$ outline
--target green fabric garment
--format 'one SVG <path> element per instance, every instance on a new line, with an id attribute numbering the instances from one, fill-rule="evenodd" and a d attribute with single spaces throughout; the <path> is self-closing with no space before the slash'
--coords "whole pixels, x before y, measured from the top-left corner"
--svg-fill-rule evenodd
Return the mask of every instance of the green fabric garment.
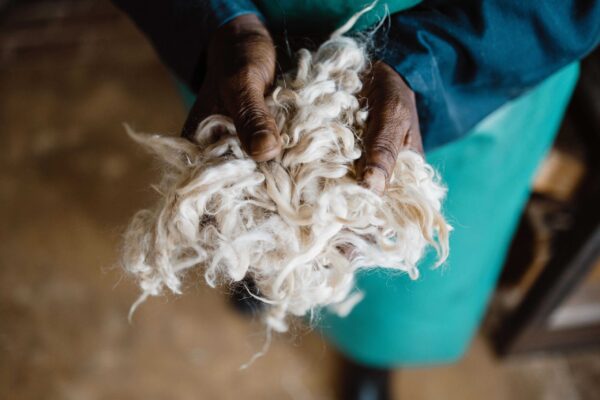
<path id="1" fill-rule="evenodd" d="M 362 273 L 356 285 L 366 294 L 364 299 L 345 319 L 324 312 L 318 327 L 345 355 L 362 363 L 382 366 L 431 364 L 456 360 L 464 353 L 478 327 L 500 271 L 517 222 L 530 192 L 530 185 L 537 167 L 552 144 L 578 75 L 578 65 L 571 65 L 526 95 L 505 105 L 476 126 L 465 138 L 427 154 L 428 161 L 440 171 L 449 189 L 445 212 L 455 229 L 451 237 L 451 255 L 445 266 L 432 271 L 432 257 L 421 264 L 422 275 L 418 281 L 412 281 L 405 275 L 379 270 Z M 279 30 L 284 24 L 289 32 L 306 31 L 325 33 L 330 32 L 371 1 L 361 0 L 257 0 L 257 4 L 270 23 Z M 418 0 L 378 2 L 376 8 L 360 19 L 356 29 L 363 29 L 376 22 L 383 12 L 386 3 L 391 14 L 418 4 Z"/>
<path id="2" fill-rule="evenodd" d="M 345 319 L 325 312 L 318 321 L 318 328 L 347 356 L 361 363 L 386 367 L 404 365 L 419 365 L 454 361 L 464 353 L 478 327 L 496 282 L 515 227 L 529 194 L 531 182 L 537 167 L 552 144 L 578 75 L 578 65 L 573 63 L 524 96 L 507 104 L 480 123 L 464 138 L 427 154 L 428 161 L 440 171 L 449 189 L 445 212 L 454 229 L 451 239 L 451 255 L 445 266 L 431 270 L 433 256 L 420 264 L 422 274 L 419 280 L 411 281 L 406 275 L 378 269 L 360 274 L 356 285 L 365 293 L 365 297 Z M 257 4 L 272 27 L 279 29 L 285 25 L 288 32 L 307 31 L 318 33 L 330 32 L 369 2 L 357 0 L 257 0 Z M 364 28 L 377 21 L 377 17 L 383 14 L 383 1 L 375 9 L 361 19 L 358 26 Z M 413 6 L 417 0 L 387 2 L 391 13 Z"/>
<path id="3" fill-rule="evenodd" d="M 418 365 L 455 361 L 463 355 L 477 329 L 494 288 L 515 228 L 530 191 L 530 186 L 537 167 L 551 146 L 578 75 L 578 64 L 573 64 L 553 76 L 526 95 L 507 104 L 484 120 L 463 139 L 427 154 L 427 160 L 439 170 L 449 188 L 444 212 L 455 229 L 450 240 L 451 253 L 446 265 L 437 269 L 431 269 L 433 256 L 421 264 L 421 277 L 413 282 L 405 275 L 394 274 L 381 270 L 360 274 L 357 285 L 366 296 L 345 319 L 326 313 L 319 324 L 326 336 L 346 355 L 362 363 L 381 366 Z"/>

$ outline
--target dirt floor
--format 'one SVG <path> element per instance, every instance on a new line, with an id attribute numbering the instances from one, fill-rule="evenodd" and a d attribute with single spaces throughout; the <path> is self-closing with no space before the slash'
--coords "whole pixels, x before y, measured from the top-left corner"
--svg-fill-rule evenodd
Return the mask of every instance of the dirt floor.
<path id="1" fill-rule="evenodd" d="M 0 399 L 275 399 L 332 399 L 335 388 L 337 360 L 334 350 L 313 331 L 275 338 L 269 353 L 244 372 L 237 369 L 264 343 L 262 325 L 233 312 L 223 293 L 209 289 L 197 279 L 190 281 L 186 296 L 150 300 L 139 309 L 131 325 L 127 320 L 127 311 L 137 295 L 136 286 L 123 277 L 117 264 L 121 231 L 134 211 L 152 202 L 154 195 L 148 186 L 157 173 L 151 159 L 127 139 L 121 124 L 126 121 L 139 130 L 178 133 L 186 114 L 172 79 L 139 32 L 106 1 L 28 1 L 9 8 L 0 21 L 0 304 Z M 464 360 L 451 366 L 397 372 L 394 383 L 399 399 L 528 399 L 593 399 L 600 391 L 600 357 L 596 354 L 526 358 L 498 362 L 481 337 L 477 339 Z"/>

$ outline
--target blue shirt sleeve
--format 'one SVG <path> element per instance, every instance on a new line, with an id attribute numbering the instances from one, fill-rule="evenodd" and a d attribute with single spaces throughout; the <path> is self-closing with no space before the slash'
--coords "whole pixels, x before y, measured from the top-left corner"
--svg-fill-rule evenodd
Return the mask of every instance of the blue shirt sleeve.
<path id="1" fill-rule="evenodd" d="M 241 15 L 252 13 L 262 16 L 251 0 L 112 0 L 116 5 L 129 15 L 150 40 L 164 63 L 171 69 L 180 80 L 196 91 L 200 85 L 204 67 L 202 61 L 212 33 L 220 26 Z"/>
<path id="2" fill-rule="evenodd" d="M 600 0 L 462 0 L 456 1 L 427 1 L 412 9 L 392 15 L 389 27 L 376 33 L 376 55 L 395 68 L 416 94 L 420 123 L 426 147 L 430 148 L 452 141 L 464 135 L 482 119 L 508 101 L 522 94 L 562 67 L 583 57 L 598 45 L 600 37 Z"/>

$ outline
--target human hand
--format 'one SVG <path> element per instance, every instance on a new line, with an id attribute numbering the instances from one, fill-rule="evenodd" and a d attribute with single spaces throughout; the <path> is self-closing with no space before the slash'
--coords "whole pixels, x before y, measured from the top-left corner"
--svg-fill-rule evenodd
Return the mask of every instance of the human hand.
<path id="1" fill-rule="evenodd" d="M 193 137 L 198 124 L 209 115 L 217 113 L 226 114 L 232 118 L 244 150 L 256 161 L 266 161 L 272 159 L 280 153 L 282 146 L 274 118 L 268 111 L 264 101 L 265 93 L 271 86 L 274 78 L 276 54 L 272 39 L 265 27 L 255 14 L 247 14 L 236 18 L 219 28 L 214 34 L 207 51 L 207 64 L 206 74 L 195 103 L 190 112 L 183 129 L 182 135 L 189 138 Z"/>
<path id="2" fill-rule="evenodd" d="M 274 119 L 267 109 L 264 100 L 265 93 L 272 84 L 274 77 L 276 53 L 270 35 L 260 20 L 253 13 L 236 18 L 217 30 L 209 45 L 206 76 L 183 129 L 183 136 L 192 137 L 199 122 L 213 113 L 224 113 L 232 117 L 244 149 L 255 161 L 267 161 L 277 156 L 281 150 L 281 142 Z M 406 148 L 423 153 L 414 94 L 401 77 L 389 66 L 382 62 L 375 62 L 367 75 L 360 96 L 366 100 L 370 111 L 365 138 L 365 152 L 359 163 L 359 178 L 365 185 L 378 193 L 383 193 L 393 170 L 399 151 Z"/>
<path id="3" fill-rule="evenodd" d="M 366 150 L 358 164 L 358 178 L 367 187 L 379 194 L 383 193 L 394 169 L 399 152 L 405 148 L 423 154 L 423 148 L 414 93 L 395 70 L 384 62 L 378 61 L 373 64 L 369 73 L 364 79 L 364 85 L 360 95 L 370 109 L 364 141 Z"/>

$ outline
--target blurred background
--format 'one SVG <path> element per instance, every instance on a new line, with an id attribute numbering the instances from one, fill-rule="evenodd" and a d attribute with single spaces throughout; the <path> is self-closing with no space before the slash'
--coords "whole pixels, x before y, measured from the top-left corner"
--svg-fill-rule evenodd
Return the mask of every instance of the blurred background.
<path id="1" fill-rule="evenodd" d="M 269 353 L 244 372 L 237 369 L 262 346 L 265 331 L 260 322 L 234 312 L 225 295 L 191 280 L 186 296 L 149 300 L 128 324 L 127 311 L 139 292 L 122 274 L 117 264 L 121 232 L 136 209 L 152 204 L 155 198 L 149 186 L 158 173 L 150 158 L 127 138 L 122 127 L 123 121 L 142 131 L 177 133 L 185 118 L 185 108 L 172 80 L 140 32 L 106 0 L 0 1 L 0 399 L 333 399 L 339 361 L 334 351 L 316 332 L 307 330 L 275 338 Z M 537 174 L 534 193 L 522 217 L 499 285 L 482 330 L 465 358 L 455 365 L 405 370 L 396 374 L 393 386 L 402 399 L 600 399 L 600 210 L 598 152 L 600 148 L 600 59 L 598 51 L 583 62 L 582 76 L 555 145 Z"/>

